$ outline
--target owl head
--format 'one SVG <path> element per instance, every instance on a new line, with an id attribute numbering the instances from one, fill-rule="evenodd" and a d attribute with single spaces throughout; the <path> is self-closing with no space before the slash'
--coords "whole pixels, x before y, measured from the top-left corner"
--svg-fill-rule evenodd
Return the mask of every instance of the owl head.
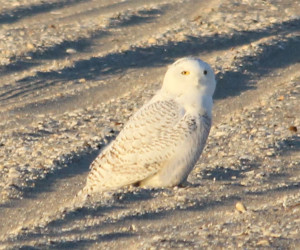
<path id="1" fill-rule="evenodd" d="M 213 96 L 216 86 L 216 82 L 214 73 L 210 65 L 203 61 L 199 59 L 190 57 L 186 57 L 178 60 L 169 66 L 164 78 L 162 89 L 176 96 L 180 96 L 185 95 L 189 96 L 192 92 L 201 96 Z"/>

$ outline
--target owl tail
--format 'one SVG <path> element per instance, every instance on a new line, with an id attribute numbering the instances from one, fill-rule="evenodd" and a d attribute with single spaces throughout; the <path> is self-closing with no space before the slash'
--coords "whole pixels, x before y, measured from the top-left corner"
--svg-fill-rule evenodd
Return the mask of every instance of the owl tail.
<path id="1" fill-rule="evenodd" d="M 77 208 L 77 209 L 82 207 L 84 206 L 86 202 L 88 197 L 89 197 L 90 191 L 88 186 L 86 186 L 78 192 L 72 201 L 72 204 L 75 209 Z"/>
<path id="2" fill-rule="evenodd" d="M 65 210 L 71 212 L 74 210 L 75 210 L 79 209 L 83 207 L 88 203 L 92 202 L 94 199 L 95 194 L 101 195 L 100 196 L 101 198 L 99 199 L 105 199 L 105 197 L 102 197 L 101 192 L 96 192 L 98 191 L 94 190 L 93 186 L 87 185 L 84 188 L 79 191 L 72 201 L 70 206 L 67 207 L 71 209 L 72 210 Z"/>

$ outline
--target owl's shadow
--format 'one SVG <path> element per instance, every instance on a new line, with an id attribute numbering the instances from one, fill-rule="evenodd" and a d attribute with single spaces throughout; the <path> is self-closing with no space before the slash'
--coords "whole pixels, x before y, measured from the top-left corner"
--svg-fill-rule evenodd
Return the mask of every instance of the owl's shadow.
<path id="1" fill-rule="evenodd" d="M 254 164 L 252 166 L 246 169 L 233 169 L 228 167 L 218 166 L 216 168 L 212 169 L 207 169 L 202 171 L 202 179 L 205 179 L 217 181 L 230 181 L 234 178 L 242 178 L 244 172 L 250 171 L 255 168 L 259 166 Z"/>

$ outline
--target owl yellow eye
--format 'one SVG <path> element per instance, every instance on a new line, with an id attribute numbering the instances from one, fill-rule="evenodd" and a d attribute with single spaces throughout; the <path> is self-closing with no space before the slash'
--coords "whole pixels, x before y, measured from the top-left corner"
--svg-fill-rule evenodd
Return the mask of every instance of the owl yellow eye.
<path id="1" fill-rule="evenodd" d="M 188 71 L 182 71 L 181 74 L 184 75 L 189 75 L 191 73 Z"/>

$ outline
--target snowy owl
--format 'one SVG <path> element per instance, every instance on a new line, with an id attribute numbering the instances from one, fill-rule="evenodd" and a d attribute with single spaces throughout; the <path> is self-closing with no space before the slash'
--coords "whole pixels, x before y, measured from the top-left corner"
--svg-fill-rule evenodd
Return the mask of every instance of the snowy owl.
<path id="1" fill-rule="evenodd" d="M 87 195 L 114 189 L 131 184 L 148 187 L 170 187 L 178 185 L 185 181 L 198 160 L 205 145 L 211 126 L 212 110 L 213 102 L 212 98 L 216 85 L 214 73 L 211 67 L 200 59 L 192 58 L 183 58 L 178 60 L 169 67 L 165 75 L 162 87 L 153 98 L 134 114 L 119 134 L 99 155 L 92 163 L 90 173 L 88 174 L 86 187 L 81 191 Z"/>

